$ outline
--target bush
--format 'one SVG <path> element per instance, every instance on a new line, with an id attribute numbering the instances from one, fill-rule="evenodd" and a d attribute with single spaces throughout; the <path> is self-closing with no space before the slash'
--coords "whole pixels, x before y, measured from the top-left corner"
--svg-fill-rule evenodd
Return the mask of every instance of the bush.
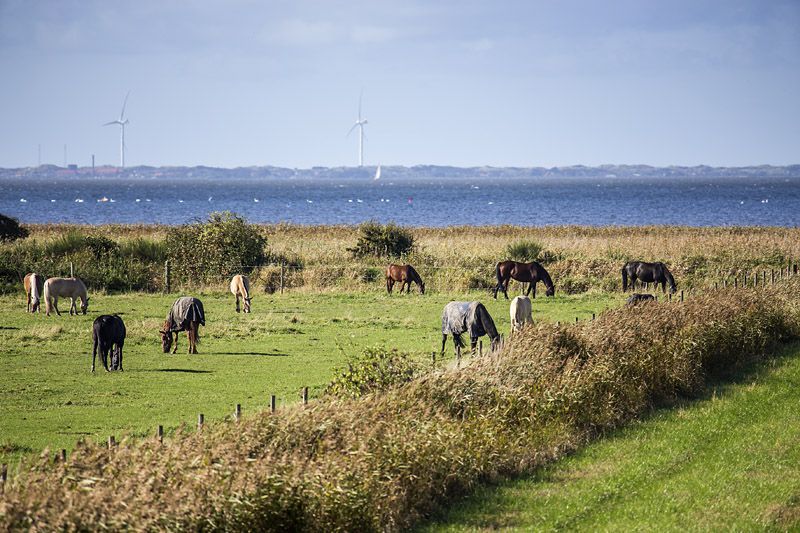
<path id="1" fill-rule="evenodd" d="M 534 241 L 519 241 L 509 244 L 506 248 L 506 256 L 511 259 L 520 262 L 525 262 L 540 261 L 540 255 L 543 251 L 544 247 L 541 243 Z"/>
<path id="2" fill-rule="evenodd" d="M 412 381 L 416 371 L 416 366 L 410 359 L 408 354 L 384 348 L 368 348 L 362 352 L 361 356 L 349 361 L 346 369 L 338 369 L 336 378 L 327 386 L 326 393 L 336 396 L 357 398 L 367 393 Z"/>
<path id="3" fill-rule="evenodd" d="M 373 256 L 378 257 L 399 257 L 411 253 L 414 247 L 414 238 L 410 231 L 392 223 L 382 225 L 374 221 L 368 221 L 359 227 L 360 234 L 355 247 L 346 249 L 356 258 Z"/>
<path id="4" fill-rule="evenodd" d="M 237 214 L 229 212 L 215 212 L 210 215 L 207 222 L 198 222 L 178 227 L 169 232 L 165 241 L 169 260 L 175 275 L 186 280 L 204 282 L 220 281 L 237 273 L 249 273 L 255 267 L 264 264 L 267 258 L 265 248 L 268 242 L 257 226 L 248 224 Z"/>
<path id="5" fill-rule="evenodd" d="M 28 230 L 20 225 L 17 219 L 0 214 L 0 242 L 10 242 L 19 239 L 25 239 L 29 234 Z"/>

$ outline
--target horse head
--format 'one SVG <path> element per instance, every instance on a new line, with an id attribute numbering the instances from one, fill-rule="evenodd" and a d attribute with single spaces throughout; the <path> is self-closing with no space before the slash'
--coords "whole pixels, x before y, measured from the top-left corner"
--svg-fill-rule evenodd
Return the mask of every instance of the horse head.
<path id="1" fill-rule="evenodd" d="M 420 294 L 425 294 L 425 284 L 422 282 L 420 282 L 419 285 Z"/>
<path id="2" fill-rule="evenodd" d="M 89 300 L 88 296 L 82 300 L 81 307 L 82 314 L 85 315 L 87 314 Z"/>
<path id="3" fill-rule="evenodd" d="M 161 336 L 161 340 L 163 353 L 169 353 L 172 343 L 172 335 L 170 331 L 166 330 L 160 330 L 159 332 Z"/>
<path id="4" fill-rule="evenodd" d="M 546 289 L 545 295 L 548 297 L 553 297 L 555 294 L 555 286 L 553 285 L 548 286 Z"/>
<path id="5" fill-rule="evenodd" d="M 251 303 L 252 297 L 248 297 L 244 298 L 244 312 L 246 313 L 250 313 L 251 309 Z"/>

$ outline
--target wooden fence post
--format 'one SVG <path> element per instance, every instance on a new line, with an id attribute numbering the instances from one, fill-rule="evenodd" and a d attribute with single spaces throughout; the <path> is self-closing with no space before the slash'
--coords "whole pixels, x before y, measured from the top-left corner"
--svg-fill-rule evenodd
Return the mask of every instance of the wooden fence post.
<path id="1" fill-rule="evenodd" d="M 680 302 L 683 302 L 684 300 L 684 292 L 682 289 L 680 292 Z"/>
<path id="2" fill-rule="evenodd" d="M 169 294 L 171 292 L 170 279 L 170 267 L 169 260 L 165 260 L 165 293 Z"/>
<path id="3" fill-rule="evenodd" d="M 483 339 L 479 340 L 479 356 L 483 357 L 483 344 L 482 340 Z"/>
<path id="4" fill-rule="evenodd" d="M 157 438 L 160 444 L 164 443 L 163 442 L 163 438 L 164 432 L 163 425 L 158 425 L 157 432 Z"/>
<path id="5" fill-rule="evenodd" d="M 8 465 L 4 462 L 0 468 L 0 493 L 1 495 L 4 491 L 8 476 Z"/>
<path id="6" fill-rule="evenodd" d="M 241 418 L 241 404 L 236 404 L 234 415 L 235 421 L 239 422 Z"/>
<path id="7" fill-rule="evenodd" d="M 734 279 L 734 288 L 738 288 L 738 277 L 737 277 L 735 278 Z"/>
<path id="8" fill-rule="evenodd" d="M 592 315 L 592 319 L 590 320 L 594 321 L 596 317 L 595 313 L 593 311 Z"/>
<path id="9" fill-rule="evenodd" d="M 198 431 L 202 430 L 204 425 L 204 414 L 200 413 L 198 416 L 198 418 L 197 427 Z"/>
<path id="10" fill-rule="evenodd" d="M 286 264 L 285 260 L 281 261 L 280 282 L 280 294 L 282 295 L 284 291 L 285 266 Z"/>
<path id="11" fill-rule="evenodd" d="M 270 400 L 270 412 L 274 414 L 276 410 L 276 397 L 275 395 L 271 395 Z"/>
<path id="12" fill-rule="evenodd" d="M 109 450 L 113 449 L 116 445 L 116 441 L 114 436 L 113 435 L 108 437 L 108 448 Z"/>
<path id="13" fill-rule="evenodd" d="M 70 261 L 70 277 L 73 278 L 74 276 L 74 268 L 73 263 L 74 262 Z"/>
<path id="14" fill-rule="evenodd" d="M 436 363 L 436 351 L 432 351 L 431 354 L 431 360 L 433 365 L 437 364 Z"/>
<path id="15" fill-rule="evenodd" d="M 303 405 L 307 405 L 308 403 L 308 387 L 303 387 L 302 390 L 302 401 Z"/>
<path id="16" fill-rule="evenodd" d="M 67 453 L 66 449 L 61 449 L 60 455 L 62 463 L 66 463 L 67 461 Z"/>
<path id="17" fill-rule="evenodd" d="M 773 267 L 771 270 L 771 285 L 774 285 L 775 283 L 775 272 Z"/>

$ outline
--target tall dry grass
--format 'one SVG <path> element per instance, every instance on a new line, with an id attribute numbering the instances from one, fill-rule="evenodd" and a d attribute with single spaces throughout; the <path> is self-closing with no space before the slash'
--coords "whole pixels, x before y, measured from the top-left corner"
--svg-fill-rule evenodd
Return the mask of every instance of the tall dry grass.
<path id="1" fill-rule="evenodd" d="M 608 311 L 592 322 L 566 326 L 543 324 L 528 327 L 497 354 L 472 360 L 465 368 L 437 368 L 407 384 L 347 401 L 329 396 L 308 406 L 255 415 L 238 423 L 227 421 L 207 426 L 200 432 L 183 429 L 162 445 L 154 440 L 125 440 L 113 451 L 90 443 L 76 450 L 67 463 L 52 464 L 45 455 L 38 463 L 24 465 L 12 479 L 0 503 L 0 528 L 76 530 L 114 529 L 269 530 L 402 530 L 477 483 L 527 470 L 555 458 L 607 430 L 619 426 L 654 407 L 700 391 L 709 377 L 733 371 L 800 333 L 800 309 L 795 295 L 800 285 L 796 282 L 769 290 L 712 292 L 683 303 L 662 302 Z"/>
<path id="2" fill-rule="evenodd" d="M 800 229 L 755 227 L 699 228 L 665 226 L 633 227 L 539 227 L 496 226 L 484 227 L 411 228 L 415 241 L 415 252 L 397 260 L 412 263 L 425 279 L 427 291 L 443 291 L 491 288 L 495 283 L 493 267 L 520 243 L 535 242 L 543 247 L 539 255 L 554 279 L 558 293 L 621 290 L 621 266 L 629 260 L 664 261 L 674 274 L 680 288 L 710 287 L 716 282 L 757 271 L 785 268 L 800 261 Z M 356 244 L 359 234 L 358 226 L 305 226 L 279 224 L 259 226 L 269 242 L 268 253 L 272 264 L 255 270 L 250 277 L 258 290 L 275 291 L 280 285 L 280 263 L 285 260 L 284 286 L 296 290 L 343 290 L 350 291 L 381 290 L 386 259 L 364 258 L 354 259 L 347 250 Z M 133 255 L 123 272 L 110 272 L 114 286 L 131 290 L 161 290 L 164 286 L 164 266 L 159 254 L 169 227 L 136 225 L 81 226 L 63 225 L 31 225 L 31 237 L 18 244 L 0 246 L 0 284 L 17 287 L 19 268 L 45 270 L 60 274 L 69 270 L 68 258 L 51 259 L 36 253 L 22 253 L 36 243 L 46 247 L 70 234 L 96 235 L 112 239 Z M 180 278 L 181 268 L 173 264 L 172 287 L 195 287 L 198 281 Z M 227 273 L 207 272 L 206 286 L 223 288 L 228 279 Z M 104 279 L 90 272 L 94 284 L 102 285 Z"/>

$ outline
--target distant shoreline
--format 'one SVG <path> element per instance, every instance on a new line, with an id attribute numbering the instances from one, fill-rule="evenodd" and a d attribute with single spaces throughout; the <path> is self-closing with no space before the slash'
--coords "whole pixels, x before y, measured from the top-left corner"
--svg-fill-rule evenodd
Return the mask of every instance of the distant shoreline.
<path id="1" fill-rule="evenodd" d="M 551 167 L 494 167 L 490 166 L 466 167 L 431 165 L 400 166 L 382 165 L 382 179 L 432 179 L 465 178 L 477 179 L 528 178 L 702 178 L 800 178 L 800 164 L 778 166 L 764 165 L 738 167 L 688 166 L 612 165 L 588 166 L 578 165 Z M 374 177 L 377 165 L 358 167 L 315 167 L 302 169 L 268 166 L 259 166 L 228 168 L 201 166 L 188 167 L 184 166 L 138 166 L 122 168 L 107 166 L 90 167 L 43 165 L 35 167 L 0 168 L 0 179 L 27 178 L 67 178 L 74 177 L 166 179 L 292 179 L 320 178 L 325 179 L 370 179 Z"/>

